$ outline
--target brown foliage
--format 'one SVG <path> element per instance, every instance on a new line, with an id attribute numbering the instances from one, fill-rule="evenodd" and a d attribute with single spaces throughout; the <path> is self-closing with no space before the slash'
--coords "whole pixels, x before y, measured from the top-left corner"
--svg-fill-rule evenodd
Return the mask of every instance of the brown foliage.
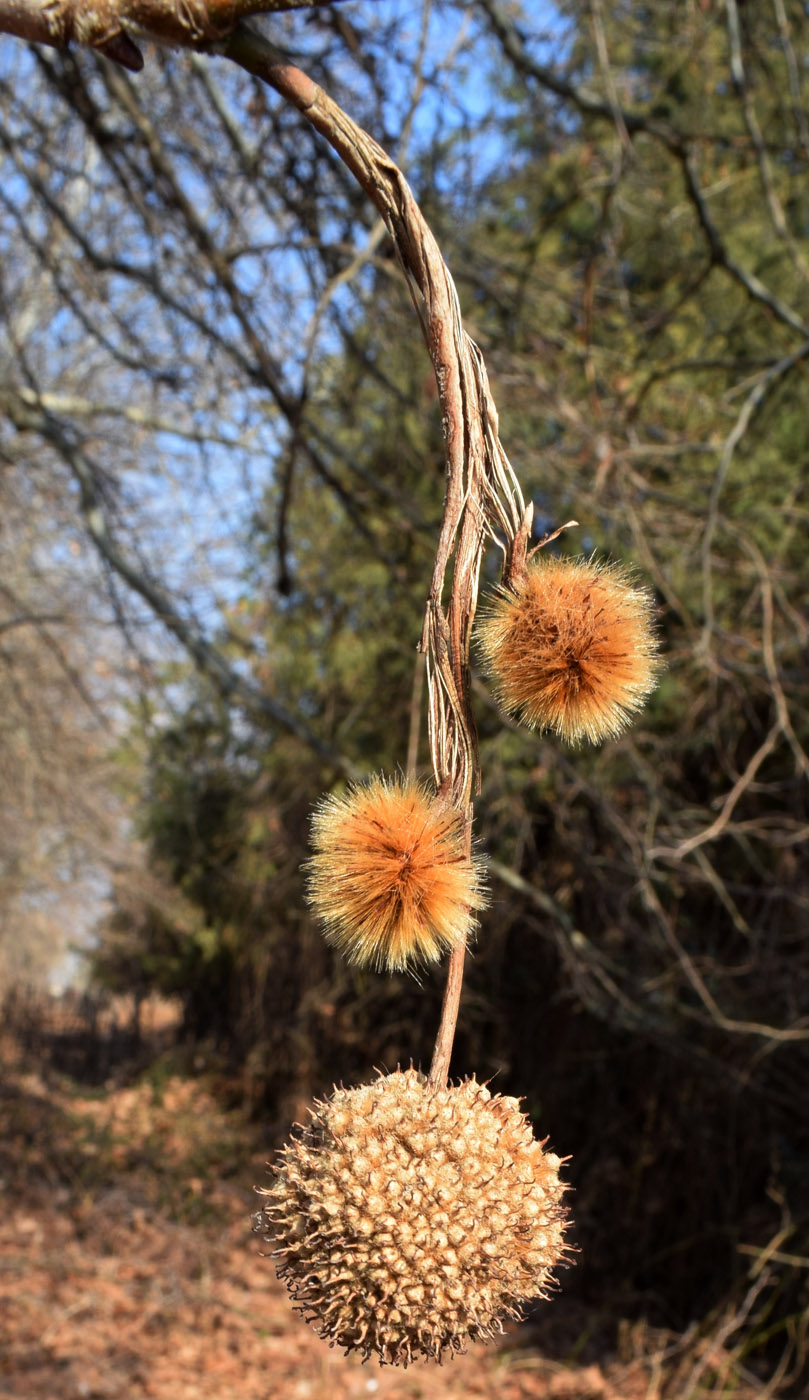
<path id="1" fill-rule="evenodd" d="M 258 1129 L 221 1103 L 225 1082 L 210 1077 L 192 1080 L 159 1069 L 137 1083 L 85 1097 L 77 1086 L 41 1063 L 6 1033 L 0 1046 L 4 1071 L 0 1105 L 0 1390 L 29 1400 L 120 1400 L 267 1400 L 359 1400 L 370 1395 L 390 1400 L 690 1400 L 695 1385 L 723 1400 L 759 1400 L 765 1392 L 746 1371 L 739 1331 L 747 1315 L 743 1307 L 716 1318 L 713 1332 L 696 1327 L 684 1336 L 636 1325 L 623 1328 L 616 1347 L 598 1315 L 556 1302 L 552 1330 L 509 1327 L 497 1348 L 479 1346 L 442 1368 L 417 1364 L 405 1374 L 362 1364 L 328 1349 L 290 1310 L 284 1291 L 250 1245 L 245 1226 L 254 1201 L 249 1184 L 269 1146 Z M 559 1361 L 553 1354 L 594 1348 L 598 1359 Z M 754 1308 L 759 1296 L 753 1288 L 746 1309 Z"/>

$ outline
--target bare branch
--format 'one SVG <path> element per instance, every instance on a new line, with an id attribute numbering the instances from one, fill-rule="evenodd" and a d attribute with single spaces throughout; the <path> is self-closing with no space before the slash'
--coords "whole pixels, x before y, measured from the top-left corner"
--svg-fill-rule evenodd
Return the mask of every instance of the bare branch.
<path id="1" fill-rule="evenodd" d="M 644 894 L 650 907 L 656 914 L 665 938 L 678 960 L 684 974 L 712 1021 L 723 1030 L 736 1034 L 758 1036 L 773 1042 L 809 1041 L 809 1026 L 803 1025 L 782 1028 L 750 1020 L 738 1020 L 728 1016 L 722 1011 L 676 933 L 673 921 L 662 907 L 650 879 L 644 882 Z"/>
<path id="2" fill-rule="evenodd" d="M 481 354 L 463 328 L 457 292 L 434 237 L 396 163 L 321 88 L 261 36 L 242 23 L 216 50 L 276 89 L 325 137 L 377 208 L 392 239 L 414 303 L 433 364 L 442 411 L 446 449 L 446 490 L 443 516 L 420 647 L 426 652 L 429 695 L 428 731 L 437 788 L 465 814 L 467 850 L 471 849 L 472 797 L 480 782 L 477 736 L 470 700 L 469 642 L 476 606 L 485 536 L 501 531 L 507 567 L 521 548 L 524 557 L 531 526 L 531 507 L 527 511 L 518 482 L 498 438 L 497 416 Z M 462 982 L 464 951 L 461 947 L 450 959 L 444 1004 L 431 1072 L 432 1083 L 446 1083 Z M 450 598 L 444 611 L 445 579 L 452 565 Z"/>
<path id="3" fill-rule="evenodd" d="M 10 388 L 0 391 L 0 407 L 19 431 L 34 431 L 54 447 L 69 468 L 80 488 L 82 512 L 89 535 L 99 553 L 118 577 L 147 603 L 152 613 L 176 638 L 198 667 L 224 698 L 236 700 L 296 737 L 339 773 L 354 779 L 360 776 L 356 767 L 348 758 L 334 751 L 299 718 L 233 669 L 218 649 L 210 643 L 188 619 L 183 618 L 168 595 L 154 580 L 147 578 L 116 542 L 110 529 L 98 483 L 97 470 L 82 448 L 70 438 L 58 421 L 43 407 L 32 407 Z"/>
<path id="4" fill-rule="evenodd" d="M 62 49 L 74 42 L 94 48 L 123 67 L 136 72 L 143 68 L 143 56 L 133 39 L 141 38 L 172 46 L 199 47 L 224 37 L 241 17 L 254 14 L 280 12 L 325 6 L 338 0 L 181 0 L 93 0 L 92 5 L 83 0 L 0 0 L 0 31 L 34 42 Z"/>
<path id="5" fill-rule="evenodd" d="M 713 625 L 712 560 L 711 549 L 718 522 L 719 500 L 736 450 L 745 435 L 754 416 L 760 409 L 778 382 L 809 356 L 809 338 L 795 352 L 780 359 L 757 378 L 741 409 L 734 424 L 723 445 L 712 488 L 701 548 L 704 618 L 700 648 L 707 656 Z"/>
<path id="6" fill-rule="evenodd" d="M 803 278 L 809 278 L 809 268 L 788 227 L 783 207 L 777 193 L 773 174 L 744 65 L 737 0 L 725 0 L 728 28 L 732 80 L 741 100 L 746 125 L 757 156 L 761 181 L 774 229 L 786 245 L 796 268 Z"/>
<path id="7" fill-rule="evenodd" d="M 443 520 L 421 642 L 430 659 L 431 697 L 431 740 L 436 781 L 462 807 L 468 802 L 477 778 L 476 738 L 469 700 L 468 651 L 484 538 L 497 527 L 511 540 L 524 525 L 525 507 L 518 484 L 497 436 L 497 416 L 480 352 L 463 330 L 456 290 L 434 238 L 404 178 L 392 159 L 320 88 L 271 44 L 242 24 L 217 50 L 278 90 L 327 139 L 377 207 L 389 231 L 410 287 L 433 364 L 443 413 L 447 458 L 447 485 Z M 453 583 L 446 616 L 443 611 L 444 581 L 453 560 Z"/>
<path id="8" fill-rule="evenodd" d="M 642 111 L 620 107 L 612 94 L 613 100 L 605 101 L 589 88 L 572 82 L 562 77 L 555 70 L 537 62 L 528 51 L 518 27 L 513 23 L 497 0 L 478 0 L 505 52 L 518 72 L 533 79 L 541 86 L 574 104 L 583 114 L 602 118 L 614 122 L 620 131 L 630 134 L 645 132 L 655 137 L 671 150 L 679 150 L 684 137 L 672 126 Z"/>
<path id="9" fill-rule="evenodd" d="M 551 69 L 535 61 L 528 51 L 517 27 L 504 12 L 497 0 L 479 0 L 493 30 L 516 70 L 574 105 L 582 114 L 612 121 L 620 134 L 645 133 L 658 141 L 679 160 L 682 166 L 688 192 L 709 245 L 712 261 L 726 270 L 752 298 L 764 304 L 782 321 L 805 336 L 809 333 L 809 328 L 802 319 L 773 293 L 753 274 L 746 271 L 730 253 L 711 216 L 697 173 L 695 151 L 697 142 L 710 138 L 710 133 L 682 131 L 646 112 L 619 107 L 612 91 L 607 102 L 586 87 L 570 82 Z M 754 132 L 750 135 L 760 156 L 764 148 L 760 136 L 757 144 Z M 604 55 L 599 43 L 602 60 Z"/>
<path id="10" fill-rule="evenodd" d="M 768 307 L 780 320 L 805 336 L 809 335 L 809 327 L 796 313 L 765 286 L 755 274 L 747 272 L 730 253 L 711 216 L 705 195 L 701 187 L 696 166 L 695 150 L 689 147 L 676 151 L 680 158 L 688 192 L 697 214 L 698 219 L 708 242 L 713 262 L 722 267 L 743 287 L 750 297 Z"/>

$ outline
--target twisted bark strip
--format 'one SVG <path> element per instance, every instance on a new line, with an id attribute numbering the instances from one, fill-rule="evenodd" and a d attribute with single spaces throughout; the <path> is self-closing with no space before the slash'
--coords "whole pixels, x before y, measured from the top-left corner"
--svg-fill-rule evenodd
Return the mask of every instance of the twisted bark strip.
<path id="1" fill-rule="evenodd" d="M 326 138 L 377 208 L 391 236 L 417 312 L 434 369 L 442 411 L 447 460 L 444 510 L 420 645 L 427 658 L 429 694 L 429 740 L 437 789 L 465 813 L 467 853 L 471 851 L 473 796 L 479 789 L 478 743 L 470 699 L 469 640 L 477 602 L 481 561 L 487 535 L 495 537 L 503 548 L 507 570 L 519 569 L 530 535 L 532 507 L 526 508 L 519 485 L 499 440 L 497 416 L 482 356 L 463 328 L 456 289 L 433 236 L 402 173 L 387 153 L 340 108 L 320 87 L 263 37 L 241 23 L 216 50 L 277 90 Z M 441 1020 L 430 1077 L 436 1086 L 446 1083 L 461 990 L 465 949 L 462 945 L 451 954 Z M 451 589 L 445 613 L 443 598 L 451 564 Z"/>
<path id="2" fill-rule="evenodd" d="M 319 86 L 263 38 L 242 24 L 216 50 L 275 88 L 326 138 L 372 200 L 386 224 L 409 285 L 435 371 L 442 412 L 447 454 L 446 499 L 420 645 L 428 654 L 431 675 L 432 753 L 436 782 L 459 806 L 468 803 L 477 782 L 477 749 L 469 699 L 468 644 L 476 603 L 483 546 L 487 534 L 502 533 L 510 550 L 517 535 L 527 536 L 527 516 L 520 488 L 497 436 L 497 416 L 481 354 L 463 329 L 456 290 L 436 242 L 405 179 L 391 158 Z M 442 604 L 446 575 L 452 561 L 452 587 L 446 616 Z"/>

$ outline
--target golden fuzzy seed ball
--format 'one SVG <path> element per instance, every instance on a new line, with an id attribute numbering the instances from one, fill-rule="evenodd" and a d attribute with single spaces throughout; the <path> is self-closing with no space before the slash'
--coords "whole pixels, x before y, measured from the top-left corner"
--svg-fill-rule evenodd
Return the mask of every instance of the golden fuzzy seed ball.
<path id="1" fill-rule="evenodd" d="M 475 912 L 485 904 L 482 861 L 465 853 L 463 814 L 412 780 L 376 778 L 364 785 L 351 787 L 345 796 L 326 796 L 312 818 L 313 855 L 307 864 L 309 901 L 328 938 L 351 962 L 395 971 L 415 963 L 435 961 L 445 952 L 464 942 L 475 925 Z"/>
<path id="2" fill-rule="evenodd" d="M 461 1351 L 469 1340 L 489 1339 L 531 1299 L 547 1296 L 554 1268 L 566 1254 L 559 1157 L 542 1149 L 516 1099 L 493 1095 L 474 1079 L 436 1091 L 422 1074 L 412 1069 L 394 1072 L 367 1086 L 335 1090 L 331 1097 L 314 1105 L 311 1124 L 283 1148 L 273 1184 L 266 1190 L 257 1228 L 271 1231 L 279 1273 L 299 1310 L 330 1343 L 395 1365 Z"/>
<path id="3" fill-rule="evenodd" d="M 585 739 L 595 743 L 620 734 L 655 686 L 658 663 L 650 592 L 632 584 L 621 566 L 590 560 L 541 557 L 531 563 L 516 589 L 502 587 L 491 600 L 478 630 L 478 645 L 499 701 L 507 711 L 532 728 L 552 731 L 574 745 Z"/>

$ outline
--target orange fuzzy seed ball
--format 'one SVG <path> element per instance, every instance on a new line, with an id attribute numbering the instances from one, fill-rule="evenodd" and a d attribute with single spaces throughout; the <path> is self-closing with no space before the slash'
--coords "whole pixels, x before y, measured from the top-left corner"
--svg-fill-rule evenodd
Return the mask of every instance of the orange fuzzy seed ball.
<path id="1" fill-rule="evenodd" d="M 351 788 L 345 796 L 326 796 L 312 818 L 313 857 L 307 862 L 309 901 L 329 940 L 352 962 L 395 971 L 414 963 L 432 961 L 465 940 L 475 924 L 474 912 L 484 904 L 481 861 L 465 854 L 463 815 L 413 781 L 376 778 L 364 785 Z"/>
<path id="2" fill-rule="evenodd" d="M 546 558 L 533 561 L 516 591 L 502 587 L 493 598 L 479 628 L 478 643 L 502 707 L 532 728 L 550 730 L 574 745 L 585 739 L 595 743 L 620 734 L 654 687 L 657 668 L 657 643 L 652 624 L 652 599 L 648 592 L 631 584 L 620 566 L 584 560 Z"/>

